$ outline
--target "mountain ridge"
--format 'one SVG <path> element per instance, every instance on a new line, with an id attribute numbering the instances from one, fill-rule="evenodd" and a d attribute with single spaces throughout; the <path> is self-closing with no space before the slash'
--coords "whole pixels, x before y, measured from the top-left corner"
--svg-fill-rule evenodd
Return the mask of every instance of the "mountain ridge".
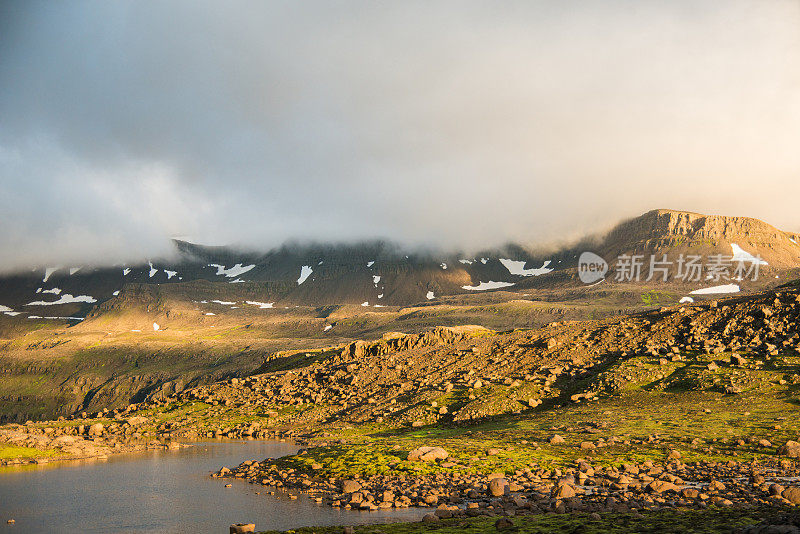
<path id="1" fill-rule="evenodd" d="M 36 268 L 29 272 L 0 276 L 0 309 L 6 317 L 84 317 L 96 306 L 119 296 L 131 284 L 181 284 L 203 280 L 215 285 L 222 301 L 226 294 L 240 294 L 233 286 L 245 283 L 251 291 L 252 300 L 297 305 L 361 304 L 365 306 L 405 306 L 453 295 L 469 295 L 495 290 L 581 286 L 577 278 L 577 260 L 582 251 L 594 251 L 610 264 L 620 255 L 668 255 L 673 262 L 680 255 L 719 255 L 763 258 L 763 274 L 783 280 L 796 276 L 800 268 L 800 245 L 795 234 L 785 232 L 757 219 L 704 214 L 658 208 L 622 222 L 604 234 L 589 236 L 572 245 L 545 255 L 512 243 L 471 256 L 405 249 L 393 242 L 377 240 L 354 243 L 288 243 L 265 252 L 247 251 L 226 247 L 210 247 L 173 239 L 177 255 L 174 261 L 143 261 L 139 265 L 71 268 L 61 267 Z"/>

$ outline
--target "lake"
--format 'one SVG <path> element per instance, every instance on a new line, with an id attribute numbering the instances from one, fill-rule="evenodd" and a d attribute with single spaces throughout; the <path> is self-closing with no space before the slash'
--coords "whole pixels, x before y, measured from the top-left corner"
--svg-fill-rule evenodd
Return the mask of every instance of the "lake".
<path id="1" fill-rule="evenodd" d="M 106 460 L 82 461 L 4 468 L 0 470 L 0 533 L 103 533 L 114 532 L 137 533 L 202 533 L 225 534 L 232 523 L 255 523 L 257 530 L 284 530 L 302 526 L 347 525 L 419 519 L 426 512 L 413 509 L 362 511 L 341 510 L 315 503 L 303 494 L 293 501 L 286 494 L 268 495 L 269 488 L 240 480 L 211 478 L 209 474 L 223 466 L 233 467 L 246 460 L 261 460 L 295 453 L 299 447 L 288 443 L 262 441 L 222 442 L 199 442 L 188 448 L 170 451 L 154 451 L 114 456 Z M 12 525 L 5 524 L 11 517 L 17 522 Z M 232 488 L 223 487 L 231 482 Z"/>

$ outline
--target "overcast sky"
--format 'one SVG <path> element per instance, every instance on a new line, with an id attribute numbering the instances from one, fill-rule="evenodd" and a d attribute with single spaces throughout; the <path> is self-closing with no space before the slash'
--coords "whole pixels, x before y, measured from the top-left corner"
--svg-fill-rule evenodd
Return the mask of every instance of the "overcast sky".
<path id="1" fill-rule="evenodd" d="M 110 262 L 165 253 L 169 236 L 190 236 L 194 241 L 267 247 L 291 239 L 348 240 L 383 236 L 406 243 L 469 248 L 513 242 L 541 243 L 605 227 L 620 219 L 659 207 L 758 217 L 787 230 L 800 230 L 800 1 L 664 1 L 380 2 L 106 2 L 0 1 L 0 270 L 55 263 Z"/>

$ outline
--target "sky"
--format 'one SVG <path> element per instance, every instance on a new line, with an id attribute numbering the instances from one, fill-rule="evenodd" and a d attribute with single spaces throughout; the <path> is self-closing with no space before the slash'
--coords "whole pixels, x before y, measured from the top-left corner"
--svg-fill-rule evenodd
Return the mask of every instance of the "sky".
<path id="1" fill-rule="evenodd" d="M 800 231 L 800 2 L 793 0 L 534 1 L 264 2 L 100 2 L 0 1 L 0 271 L 47 264 L 110 263 L 167 254 L 170 237 L 183 236 L 195 242 L 265 248 L 291 240 L 344 241 L 384 237 L 404 244 L 468 250 L 511 242 L 542 244 L 602 230 L 620 220 L 657 208 L 758 217 L 785 230 Z"/>

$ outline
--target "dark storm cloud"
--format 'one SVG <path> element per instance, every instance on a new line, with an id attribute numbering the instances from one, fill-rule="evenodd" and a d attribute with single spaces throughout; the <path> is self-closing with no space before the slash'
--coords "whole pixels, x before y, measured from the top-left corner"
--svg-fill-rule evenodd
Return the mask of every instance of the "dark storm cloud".
<path id="1" fill-rule="evenodd" d="M 166 253 L 168 235 L 187 235 L 204 242 L 269 246 L 291 238 L 346 240 L 381 236 L 408 243 L 456 247 L 490 246 L 512 240 L 534 243 L 590 230 L 655 207 L 755 216 L 794 230 L 800 226 L 795 205 L 800 191 L 800 7 L 791 1 L 665 2 L 217 2 L 5 2 L 0 16 L 0 269 L 58 262 L 115 261 Z"/>

